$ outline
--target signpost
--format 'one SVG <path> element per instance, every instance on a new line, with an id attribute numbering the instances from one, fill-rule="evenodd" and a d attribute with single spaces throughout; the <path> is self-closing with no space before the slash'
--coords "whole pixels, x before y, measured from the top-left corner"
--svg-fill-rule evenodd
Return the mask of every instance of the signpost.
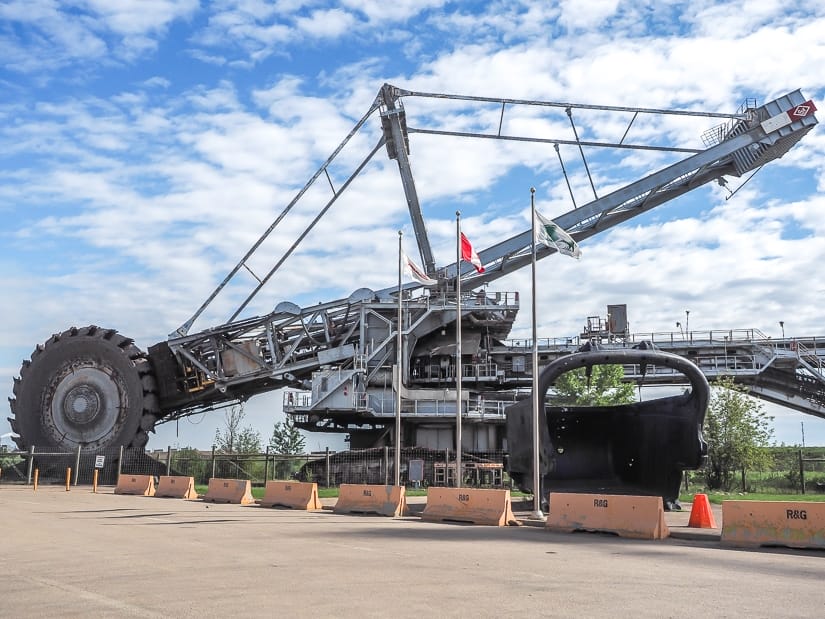
<path id="1" fill-rule="evenodd" d="M 98 479 L 100 470 L 104 467 L 105 459 L 105 455 L 97 455 L 95 458 L 95 468 L 93 478 L 93 493 L 97 493 Z"/>

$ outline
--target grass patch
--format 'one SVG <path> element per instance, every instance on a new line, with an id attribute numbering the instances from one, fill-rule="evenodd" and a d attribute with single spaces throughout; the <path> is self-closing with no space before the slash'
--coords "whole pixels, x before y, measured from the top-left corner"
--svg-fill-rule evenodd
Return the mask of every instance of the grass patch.
<path id="1" fill-rule="evenodd" d="M 319 487 L 318 492 L 319 498 L 337 498 L 339 494 L 339 491 L 337 487 Z"/>
<path id="2" fill-rule="evenodd" d="M 702 493 L 707 494 L 709 501 L 713 504 L 720 504 L 725 500 L 743 500 L 766 501 L 784 501 L 807 502 L 825 502 L 825 494 L 786 494 L 764 493 L 732 493 L 701 491 L 694 493 L 682 493 L 680 496 L 680 501 L 685 502 L 692 502 L 695 494 Z"/>
<path id="3" fill-rule="evenodd" d="M 251 490 L 252 494 L 255 499 L 262 499 L 264 495 L 265 489 L 264 487 L 253 486 Z M 195 484 L 195 489 L 199 496 L 202 497 L 206 494 L 208 489 L 208 485 Z"/>

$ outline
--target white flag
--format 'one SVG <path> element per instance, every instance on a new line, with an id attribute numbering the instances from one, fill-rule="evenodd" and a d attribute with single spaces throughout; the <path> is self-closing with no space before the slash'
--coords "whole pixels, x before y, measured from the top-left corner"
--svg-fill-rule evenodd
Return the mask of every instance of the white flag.
<path id="1" fill-rule="evenodd" d="M 426 272 L 410 259 L 402 249 L 401 253 L 402 267 L 403 273 L 407 276 L 424 285 L 430 286 L 435 285 L 439 282 L 438 281 L 427 276 Z"/>
<path id="2" fill-rule="evenodd" d="M 555 249 L 560 253 L 578 259 L 582 256 L 578 245 L 568 233 L 551 220 L 545 218 L 537 211 L 535 211 L 536 219 L 535 225 L 536 233 L 536 241 Z"/>

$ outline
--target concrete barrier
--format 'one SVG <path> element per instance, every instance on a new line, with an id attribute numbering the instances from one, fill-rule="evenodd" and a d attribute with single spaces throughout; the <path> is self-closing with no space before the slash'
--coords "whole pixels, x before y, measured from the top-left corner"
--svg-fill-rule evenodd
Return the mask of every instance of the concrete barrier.
<path id="1" fill-rule="evenodd" d="M 374 514 L 391 517 L 397 517 L 406 516 L 408 512 L 405 493 L 405 487 L 389 485 L 366 485 L 342 484 L 339 488 L 339 496 L 334 509 L 334 513 Z"/>
<path id="2" fill-rule="evenodd" d="M 669 530 L 665 521 L 662 497 L 619 495 L 585 494 L 569 493 L 549 493 L 549 512 L 547 517 L 546 528 L 550 530 L 569 532 L 582 530 L 614 533 L 622 537 L 640 539 L 662 539 L 669 536 Z"/>
<path id="3" fill-rule="evenodd" d="M 151 496 L 155 495 L 154 477 L 150 475 L 132 475 L 120 474 L 114 492 L 116 494 Z"/>
<path id="4" fill-rule="evenodd" d="M 156 497 L 163 497 L 189 499 L 197 499 L 198 495 L 196 491 L 193 477 L 179 476 L 160 476 L 155 494 Z"/>
<path id="5" fill-rule="evenodd" d="M 208 484 L 207 493 L 202 498 L 203 501 L 220 503 L 228 503 L 246 505 L 254 503 L 254 498 L 251 493 L 251 482 L 247 480 L 210 478 Z"/>
<path id="6" fill-rule="evenodd" d="M 504 526 L 517 523 L 512 511 L 510 491 L 501 489 L 483 489 L 463 488 L 429 487 L 426 506 L 422 514 L 422 519 L 428 521 L 469 523 L 481 525 Z"/>
<path id="7" fill-rule="evenodd" d="M 311 511 L 322 509 L 322 505 L 318 496 L 317 483 L 280 481 L 266 481 L 264 496 L 260 504 L 264 507 L 274 507 L 274 506 Z"/>
<path id="8" fill-rule="evenodd" d="M 767 501 L 742 501 L 732 500 L 722 502 L 722 529 L 721 540 L 723 544 L 735 546 L 750 546 L 775 545 L 796 548 L 812 548 L 825 549 L 825 503 L 813 502 Z"/>

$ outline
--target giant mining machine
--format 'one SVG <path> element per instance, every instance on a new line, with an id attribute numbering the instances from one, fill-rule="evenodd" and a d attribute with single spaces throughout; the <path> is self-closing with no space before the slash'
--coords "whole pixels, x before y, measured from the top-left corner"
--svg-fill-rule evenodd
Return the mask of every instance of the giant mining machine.
<path id="1" fill-rule="evenodd" d="M 533 372 L 540 371 L 541 401 L 559 373 L 601 364 L 665 365 L 683 373 L 692 388 L 684 395 L 615 407 L 572 409 L 543 405 L 540 420 L 542 482 L 547 488 L 631 490 L 674 498 L 682 470 L 700 466 L 705 449 L 701 431 L 708 398 L 707 380 L 688 360 L 646 347 L 617 351 L 582 350 L 535 369 L 528 354 L 506 343 L 520 307 L 518 292 L 491 292 L 488 284 L 516 270 L 556 253 L 550 246 L 535 247 L 531 228 L 477 252 L 486 268 L 482 274 L 462 260 L 439 266 L 430 244 L 409 158 L 416 134 L 552 145 L 564 170 L 559 144 L 578 151 L 593 186 L 583 149 L 606 148 L 666 153 L 676 161 L 615 190 L 578 205 L 570 190 L 574 208 L 554 218 L 578 243 L 715 180 L 723 185 L 728 177 L 744 177 L 787 152 L 817 123 L 814 104 L 798 90 L 759 105 L 751 100 L 731 114 L 595 105 L 416 92 L 385 84 L 355 126 L 188 321 L 145 352 L 114 329 L 96 326 L 70 327 L 37 346 L 14 380 L 10 422 L 18 447 L 91 452 L 114 446 L 143 450 L 155 425 L 246 401 L 254 395 L 285 388 L 284 409 L 302 430 L 348 433 L 353 448 L 389 443 L 400 391 L 401 445 L 439 447 L 450 443 L 458 406 L 464 427 L 463 445 L 468 451 L 507 448 L 511 476 L 523 489 L 531 490 L 530 388 Z M 250 303 L 376 155 L 382 152 L 397 163 L 423 270 L 436 284 L 407 283 L 382 289 L 360 288 L 345 298 L 303 307 L 284 299 L 266 316 L 243 316 Z M 314 218 L 266 274 L 255 274 L 257 285 L 224 324 L 196 331 L 191 327 L 239 271 L 250 271 L 250 259 L 296 205 L 311 191 L 316 195 L 326 183 L 329 193 Z M 703 135 L 700 149 L 630 141 L 633 128 L 643 120 L 671 115 L 706 117 L 717 125 Z M 414 126 L 404 107 L 412 103 L 485 106 L 487 122 Z M 626 127 L 620 141 L 597 139 L 598 131 L 580 137 L 575 120 L 583 112 L 623 116 Z M 570 125 L 569 139 L 518 132 L 520 121 L 555 113 Z M 375 144 L 336 187 L 330 171 L 341 150 L 356 139 Z M 460 307 L 461 333 L 455 331 Z"/>

